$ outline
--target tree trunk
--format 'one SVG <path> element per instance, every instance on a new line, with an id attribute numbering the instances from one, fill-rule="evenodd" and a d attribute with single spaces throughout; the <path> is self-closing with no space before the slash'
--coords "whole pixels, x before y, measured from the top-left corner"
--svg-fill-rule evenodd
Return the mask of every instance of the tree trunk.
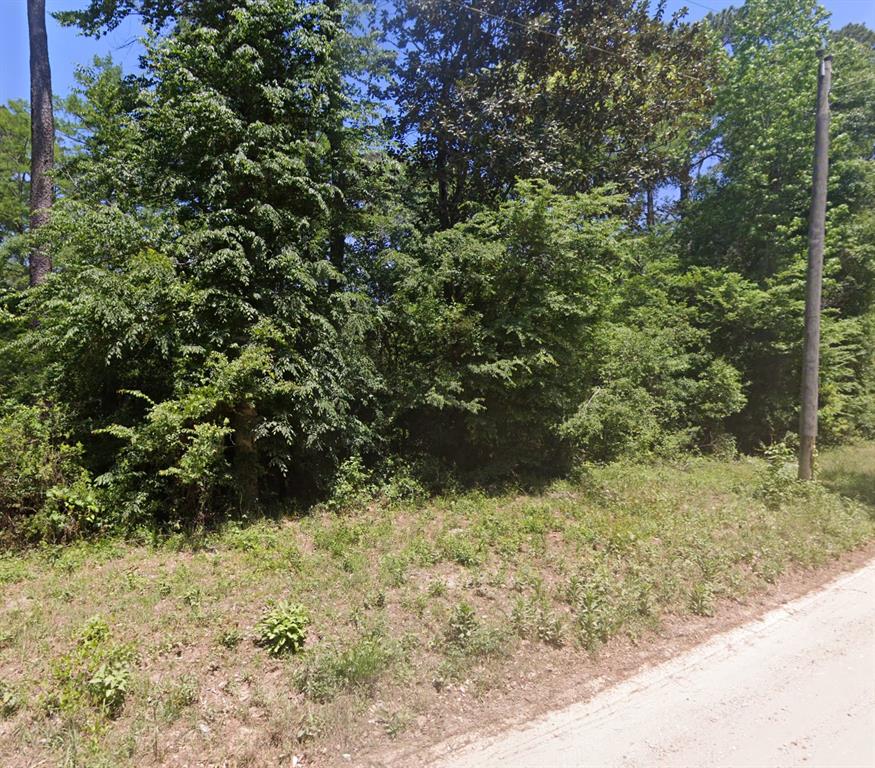
<path id="1" fill-rule="evenodd" d="M 31 147 L 30 229 L 34 231 L 48 222 L 53 197 L 52 181 L 50 175 L 53 165 L 54 137 L 51 78 L 45 17 L 45 0 L 27 0 L 30 56 L 31 98 Z M 30 285 L 35 286 L 43 282 L 52 268 L 51 256 L 44 246 L 33 250 L 29 260 Z"/>
<path id="2" fill-rule="evenodd" d="M 450 219 L 447 168 L 447 155 L 444 144 L 444 140 L 439 137 L 436 156 L 438 191 L 438 214 L 441 229 L 447 229 L 451 226 Z"/>
<path id="3" fill-rule="evenodd" d="M 679 174 L 679 202 L 682 204 L 686 202 L 689 198 L 692 185 L 692 176 L 689 162 L 686 163 Z"/>
<path id="4" fill-rule="evenodd" d="M 646 222 L 648 229 L 652 229 L 656 223 L 655 205 L 653 186 L 648 186 L 646 190 Z"/>
<path id="5" fill-rule="evenodd" d="M 247 402 L 237 407 L 232 417 L 232 426 L 234 430 L 234 448 L 233 469 L 238 488 L 241 512 L 248 513 L 254 512 L 258 502 L 259 461 L 254 432 L 257 413 L 253 404 Z"/>

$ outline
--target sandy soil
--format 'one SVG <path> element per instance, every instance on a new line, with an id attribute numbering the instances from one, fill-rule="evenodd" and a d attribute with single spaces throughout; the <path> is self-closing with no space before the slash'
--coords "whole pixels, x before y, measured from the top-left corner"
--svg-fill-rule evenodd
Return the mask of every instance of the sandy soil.
<path id="1" fill-rule="evenodd" d="M 478 741 L 453 755 L 451 744 L 443 747 L 451 752 L 437 763 L 448 768 L 487 768 L 510 765 L 537 768 L 648 766 L 682 767 L 695 766 L 875 766 L 875 566 L 873 562 L 818 591 L 790 603 L 732 631 L 724 633 L 666 663 L 648 669 L 590 699 L 490 739 Z"/>

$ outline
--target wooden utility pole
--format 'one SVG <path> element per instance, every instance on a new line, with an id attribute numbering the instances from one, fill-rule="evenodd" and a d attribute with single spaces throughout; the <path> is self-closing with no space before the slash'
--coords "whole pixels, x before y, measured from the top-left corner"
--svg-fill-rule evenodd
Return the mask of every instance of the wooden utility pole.
<path id="1" fill-rule="evenodd" d="M 809 247 L 806 292 L 805 325 L 802 372 L 799 461 L 798 476 L 800 480 L 811 480 L 813 475 L 813 461 L 817 435 L 821 304 L 822 280 L 828 171 L 829 133 L 829 95 L 831 83 L 832 56 L 823 56 L 819 65 L 812 198 L 809 219 Z"/>
<path id="2" fill-rule="evenodd" d="M 45 0 L 27 0 L 30 57 L 31 127 L 31 151 L 30 230 L 34 231 L 47 223 L 53 198 L 51 172 L 53 167 L 54 131 L 51 78 L 45 16 Z M 43 245 L 32 250 L 29 261 L 30 286 L 37 285 L 43 282 L 52 268 L 51 256 Z"/>

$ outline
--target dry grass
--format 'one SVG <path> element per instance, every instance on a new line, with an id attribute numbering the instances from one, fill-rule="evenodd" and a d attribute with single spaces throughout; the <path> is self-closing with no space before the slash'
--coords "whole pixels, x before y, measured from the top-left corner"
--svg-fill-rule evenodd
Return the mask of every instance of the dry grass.
<path id="1" fill-rule="evenodd" d="M 419 725 L 435 711 L 451 707 L 460 690 L 474 695 L 500 683 L 509 663 L 518 670 L 528 655 L 558 644 L 588 654 L 615 635 L 642 636 L 668 614 L 710 613 L 721 598 L 747 596 L 773 581 L 789 566 L 816 566 L 875 537 L 875 444 L 861 444 L 822 456 L 824 485 L 799 487 L 780 468 L 755 460 L 725 461 L 698 459 L 675 465 L 594 467 L 537 495 L 467 493 L 404 507 L 377 501 L 340 514 L 317 510 L 305 518 L 228 528 L 195 545 L 181 540 L 153 544 L 103 540 L 0 557 L 3 605 L 0 617 L 0 764 L 7 766 L 234 766 L 291 765 L 293 757 L 328 765 Z M 305 605 L 310 621 L 304 653 L 274 657 L 257 644 L 256 623 L 274 603 L 287 600 Z M 120 699 L 117 709 L 106 705 L 108 695 Z"/>

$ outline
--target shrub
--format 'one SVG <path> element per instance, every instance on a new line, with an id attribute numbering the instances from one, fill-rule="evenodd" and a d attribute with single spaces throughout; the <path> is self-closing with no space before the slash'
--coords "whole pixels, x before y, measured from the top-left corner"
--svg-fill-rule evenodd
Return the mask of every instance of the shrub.
<path id="1" fill-rule="evenodd" d="M 297 653 L 303 649 L 306 639 L 306 629 L 309 624 L 309 619 L 303 606 L 298 604 L 281 603 L 266 613 L 256 625 L 257 643 L 268 650 L 270 654 L 275 656 Z"/>
<path id="2" fill-rule="evenodd" d="M 60 412 L 47 406 L 39 407 L 8 403 L 0 405 L 0 530 L 9 538 L 23 536 L 34 539 L 65 540 L 100 529 L 106 521 L 88 472 L 81 466 L 82 446 L 69 443 L 64 431 Z"/>
<path id="3" fill-rule="evenodd" d="M 779 442 L 766 447 L 764 451 L 765 464 L 759 473 L 758 484 L 755 490 L 756 495 L 760 498 L 771 508 L 776 509 L 806 490 L 797 478 L 796 454 L 792 447 L 786 442 Z"/>
<path id="4" fill-rule="evenodd" d="M 373 483 L 371 473 L 366 469 L 362 460 L 359 456 L 352 456 L 341 464 L 337 470 L 328 503 L 330 509 L 339 510 L 363 504 L 373 498 L 376 488 Z"/>

